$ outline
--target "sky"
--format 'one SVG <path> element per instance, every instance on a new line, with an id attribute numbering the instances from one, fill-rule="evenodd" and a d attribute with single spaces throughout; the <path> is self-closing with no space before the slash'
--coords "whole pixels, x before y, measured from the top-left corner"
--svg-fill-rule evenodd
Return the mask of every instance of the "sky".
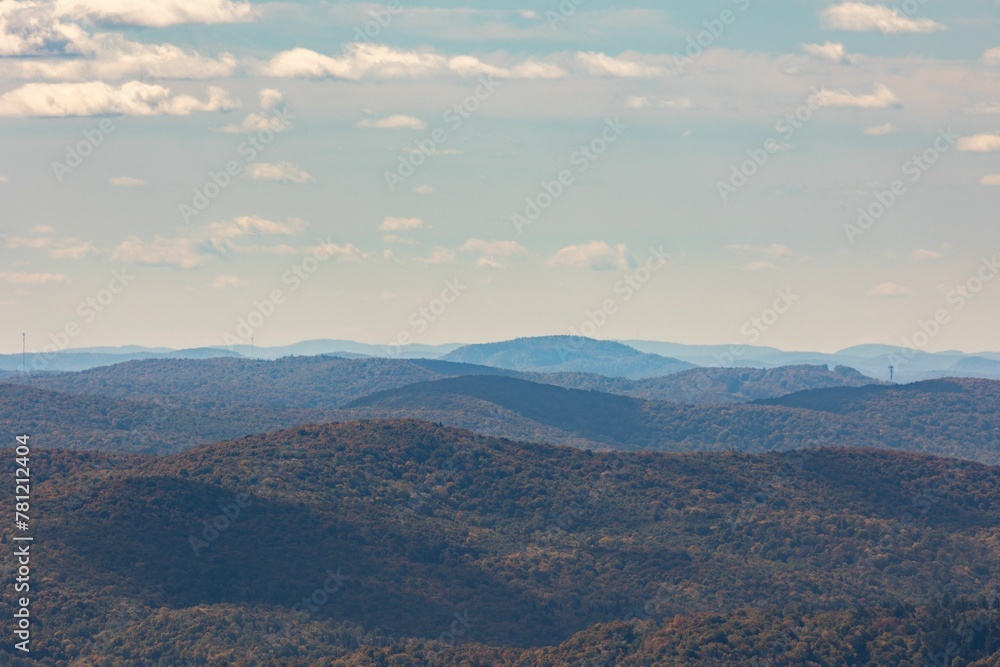
<path id="1" fill-rule="evenodd" d="M 0 352 L 20 352 L 23 331 L 32 350 L 135 344 L 179 348 L 340 338 L 379 344 L 477 342 L 550 334 L 833 351 L 866 342 L 972 352 L 1000 348 L 1000 0 L 909 0 L 895 4 L 803 0 L 722 0 L 703 2 L 564 0 L 489 8 L 469 2 L 241 2 L 229 0 L 0 0 Z"/>

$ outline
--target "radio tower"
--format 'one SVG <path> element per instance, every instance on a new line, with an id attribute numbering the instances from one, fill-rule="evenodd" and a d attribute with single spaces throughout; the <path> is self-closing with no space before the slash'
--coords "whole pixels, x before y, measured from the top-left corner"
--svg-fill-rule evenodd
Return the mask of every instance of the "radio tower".
<path id="1" fill-rule="evenodd" d="M 891 382 L 894 381 L 894 366 L 890 365 L 889 367 L 890 379 Z"/>
<path id="2" fill-rule="evenodd" d="M 22 374 L 26 376 L 26 334 L 22 332 Z"/>

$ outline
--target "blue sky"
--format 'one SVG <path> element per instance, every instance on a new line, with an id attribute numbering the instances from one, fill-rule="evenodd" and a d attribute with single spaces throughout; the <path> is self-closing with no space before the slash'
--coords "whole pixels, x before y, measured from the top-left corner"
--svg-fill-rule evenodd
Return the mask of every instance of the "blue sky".
<path id="1" fill-rule="evenodd" d="M 462 2 L 397 3 L 69 0 L 0 2 L 0 324 L 0 351 L 16 351 L 24 330 L 33 348 L 105 345 L 220 346 L 254 336 L 260 346 L 314 338 L 350 338 L 372 343 L 481 341 L 582 330 L 600 338 L 641 338 L 693 343 L 753 343 L 785 348 L 834 350 L 856 344 L 913 341 L 922 349 L 1000 350 L 1000 286 L 993 259 L 1000 250 L 1000 3 L 994 1 L 871 3 L 791 0 L 682 3 L 555 2 L 491 9 Z M 784 313 L 770 313 L 781 291 L 796 295 Z M 665 252 L 671 260 L 654 271 L 643 269 Z M 518 225 L 535 205 L 537 219 Z M 765 316 L 766 330 L 746 325 Z"/>

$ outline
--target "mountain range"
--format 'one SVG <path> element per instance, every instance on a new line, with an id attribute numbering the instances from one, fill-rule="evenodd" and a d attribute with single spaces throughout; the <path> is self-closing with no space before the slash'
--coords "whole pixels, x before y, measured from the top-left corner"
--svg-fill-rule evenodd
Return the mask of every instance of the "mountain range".
<path id="1" fill-rule="evenodd" d="M 348 358 L 443 359 L 531 372 L 579 372 L 637 379 L 667 375 L 695 367 L 767 369 L 799 365 L 845 366 L 880 380 L 890 380 L 889 366 L 893 366 L 893 379 L 906 382 L 947 377 L 977 377 L 1000 380 L 1000 352 L 967 353 L 951 351 L 933 353 L 884 345 L 861 345 L 830 353 L 780 350 L 768 347 L 744 345 L 689 345 L 641 340 L 603 341 L 567 336 L 545 336 L 469 346 L 460 344 L 391 346 L 366 344 L 343 340 L 317 340 L 276 347 L 237 345 L 226 348 L 200 348 L 189 350 L 175 350 L 137 346 L 88 348 L 28 354 L 23 361 L 20 354 L 0 355 L 0 371 L 20 371 L 23 365 L 36 372 L 81 370 L 130 360 L 173 358 L 196 359 L 231 356 L 271 360 L 289 356 L 333 355 Z"/>
<path id="2" fill-rule="evenodd" d="M 151 356 L 77 371 L 0 372 L 0 430 L 31 434 L 32 517 L 38 517 L 32 589 L 37 641 L 29 659 L 0 646 L 0 663 L 19 667 L 83 665 L 407 666 L 824 665 L 937 665 L 993 667 L 1000 663 L 1000 434 L 1000 380 L 956 377 L 898 384 L 879 381 L 846 366 L 708 367 L 611 342 L 556 338 L 452 349 L 441 359 L 316 355 L 261 359 L 203 350 L 193 359 L 161 350 Z M 0 618 L 13 615 L 14 561 L 0 558 L 7 594 L 0 597 Z M 13 544 L 13 503 L 0 504 L 0 544 Z"/>
<path id="3" fill-rule="evenodd" d="M 528 373 L 436 360 L 344 359 L 325 357 L 294 357 L 273 361 L 224 358 L 196 360 L 163 359 L 135 361 L 73 373 L 49 373 L 11 379 L 0 385 L 0 423 L 14 431 L 27 430 L 64 448 L 168 453 L 200 444 L 308 423 L 381 418 L 419 418 L 495 436 L 596 449 L 679 451 L 763 451 L 829 445 L 901 449 L 993 463 L 1000 462 L 1000 382 L 974 379 L 933 380 L 905 385 L 876 384 L 851 370 L 804 367 L 758 371 L 750 369 L 695 369 L 662 378 L 635 380 L 588 375 Z"/>

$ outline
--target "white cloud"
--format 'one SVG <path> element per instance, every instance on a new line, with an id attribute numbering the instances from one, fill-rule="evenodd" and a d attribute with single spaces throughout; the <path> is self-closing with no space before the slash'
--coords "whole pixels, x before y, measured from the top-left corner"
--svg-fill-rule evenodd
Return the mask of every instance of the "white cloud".
<path id="1" fill-rule="evenodd" d="M 146 185 L 146 181 L 138 178 L 126 176 L 120 176 L 118 177 L 113 177 L 109 179 L 109 183 L 116 186 L 133 186 L 131 187 Z"/>
<path id="2" fill-rule="evenodd" d="M 236 245 L 235 240 L 246 237 L 293 236 L 302 234 L 309 226 L 304 220 L 293 218 L 281 223 L 258 216 L 242 216 L 230 220 L 215 222 L 199 228 L 184 236 L 169 239 L 158 235 L 151 241 L 145 241 L 135 236 L 130 237 L 111 251 L 111 260 L 129 263 L 192 269 L 203 265 L 211 257 L 235 252 L 241 254 L 291 254 L 296 250 L 286 245 L 274 246 L 250 246 Z"/>
<path id="3" fill-rule="evenodd" d="M 985 102 L 980 102 L 965 108 L 963 110 L 969 113 L 986 114 L 1000 114 L 1000 102 L 993 102 L 989 103 Z"/>
<path id="4" fill-rule="evenodd" d="M 821 15 L 824 28 L 852 31 L 879 31 L 885 34 L 912 33 L 925 33 L 948 29 L 944 26 L 928 18 L 908 18 L 895 9 L 881 5 L 872 5 L 856 2 L 846 2 L 826 8 Z"/>
<path id="5" fill-rule="evenodd" d="M 52 243 L 52 239 L 47 237 L 35 238 L 31 238 L 16 236 L 9 236 L 3 241 L 6 248 L 18 250 L 20 249 L 35 250 L 43 249 L 49 247 Z"/>
<path id="6" fill-rule="evenodd" d="M 864 130 L 864 134 L 871 136 L 880 136 L 894 133 L 898 130 L 890 123 L 885 123 L 885 124 L 869 127 Z"/>
<path id="7" fill-rule="evenodd" d="M 987 65 L 992 66 L 1000 65 L 1000 47 L 992 48 L 985 51 L 982 56 L 982 62 Z"/>
<path id="8" fill-rule="evenodd" d="M 957 146 L 959 151 L 974 152 L 979 152 L 983 153 L 1000 151 L 1000 134 L 979 134 L 959 139 Z"/>
<path id="9" fill-rule="evenodd" d="M 674 99 L 661 101 L 660 106 L 663 108 L 679 110 L 686 110 L 694 108 L 694 104 L 689 98 L 683 97 Z"/>
<path id="10" fill-rule="evenodd" d="M 66 13 L 60 14 L 58 3 L 49 2 L 0 0 L 0 56 L 50 56 L 6 59 L 0 62 L 0 76 L 11 79 L 55 79 L 63 81 L 120 80 L 148 75 L 160 78 L 209 78 L 230 76 L 238 66 L 237 58 L 225 52 L 214 59 L 168 44 L 155 44 L 129 41 L 120 33 L 88 33 L 82 26 L 66 21 Z M 144 4 L 129 2 L 130 6 Z"/>
<path id="11" fill-rule="evenodd" d="M 488 241 L 480 239 L 470 239 L 461 246 L 460 251 L 465 252 L 478 252 L 484 255 L 511 256 L 526 254 L 526 249 L 518 243 L 514 241 Z"/>
<path id="12" fill-rule="evenodd" d="M 741 270 L 752 272 L 777 269 L 777 266 L 772 262 L 760 260 L 752 262 L 743 266 Z"/>
<path id="13" fill-rule="evenodd" d="M 643 96 L 629 96 L 625 102 L 625 107 L 632 109 L 641 109 L 646 107 L 650 104 L 648 98 Z"/>
<path id="14" fill-rule="evenodd" d="M 487 74 L 500 78 L 517 78 L 532 79 L 557 78 L 566 75 L 562 69 L 554 65 L 532 61 L 526 61 L 507 68 L 490 65 L 470 56 L 449 57 L 429 51 L 406 51 L 379 44 L 357 43 L 348 46 L 343 55 L 332 57 L 304 48 L 295 48 L 278 53 L 259 69 L 264 76 L 282 77 L 335 78 L 353 80 L 368 78 L 410 78 L 447 74 L 469 77 Z"/>
<path id="15" fill-rule="evenodd" d="M 624 78 L 642 78 L 661 76 L 663 72 L 660 68 L 647 65 L 642 62 L 630 59 L 623 54 L 619 57 L 608 56 L 607 54 L 596 52 L 581 52 L 576 55 L 577 60 L 590 74 L 598 76 L 608 76 Z"/>
<path id="16" fill-rule="evenodd" d="M 164 27 L 188 24 L 239 23 L 253 21 L 259 14 L 248 2 L 233 2 L 229 0 L 56 0 L 54 4 L 57 13 L 100 23 L 149 27 Z"/>
<path id="17" fill-rule="evenodd" d="M 281 132 L 290 129 L 293 125 L 279 117 L 256 113 L 250 113 L 238 124 L 231 124 L 218 129 L 219 132 L 234 134 L 255 133 L 267 130 L 274 132 Z"/>
<path id="18" fill-rule="evenodd" d="M 315 178 L 296 164 L 286 161 L 277 164 L 265 163 L 253 163 L 248 165 L 243 174 L 252 180 L 302 184 L 315 182 Z"/>
<path id="19" fill-rule="evenodd" d="M 852 59 L 847 53 L 843 44 L 828 41 L 821 45 L 808 43 L 802 45 L 803 50 L 808 54 L 819 59 L 839 64 L 850 63 Z"/>
<path id="20" fill-rule="evenodd" d="M 198 111 L 223 111 L 237 108 L 239 103 L 231 98 L 225 90 L 214 86 L 209 88 L 207 100 L 201 101 L 187 94 L 171 95 L 171 90 L 162 86 L 133 81 L 115 87 L 99 81 L 82 83 L 30 83 L 0 96 L 0 116 L 17 116 L 63 117 L 76 116 L 116 115 L 152 116 L 157 115 L 186 115 Z"/>
<path id="21" fill-rule="evenodd" d="M 286 244 L 278 244 L 280 245 L 259 246 L 261 245 L 239 246 L 234 246 L 233 249 L 236 253 L 248 255 L 256 254 L 285 255 L 293 255 L 300 252 L 295 248 Z"/>
<path id="22" fill-rule="evenodd" d="M 368 254 L 362 251 L 352 244 L 341 245 L 329 242 L 323 244 L 310 247 L 305 251 L 309 254 L 313 254 L 324 255 L 337 261 L 352 263 L 360 263 L 368 259 Z"/>
<path id="23" fill-rule="evenodd" d="M 248 236 L 293 236 L 303 234 L 308 227 L 308 223 L 298 218 L 292 218 L 286 223 L 278 222 L 258 216 L 241 216 L 231 220 L 213 223 L 207 226 L 206 232 L 200 237 L 211 240 L 220 240 L 231 239 Z"/>
<path id="24" fill-rule="evenodd" d="M 981 184 L 985 186 L 996 186 L 1000 187 L 1000 174 L 991 174 L 982 177 L 979 182 Z"/>
<path id="25" fill-rule="evenodd" d="M 867 291 L 867 295 L 874 296 L 888 297 L 890 298 L 903 296 L 909 293 L 908 289 L 895 283 L 887 282 L 876 286 Z"/>
<path id="26" fill-rule="evenodd" d="M 280 112 L 284 110 L 285 106 L 283 93 L 275 89 L 266 88 L 259 91 L 259 102 L 262 113 L 252 113 L 247 116 L 238 124 L 231 124 L 219 129 L 220 132 L 229 133 L 254 133 L 266 130 L 281 132 L 289 129 L 293 126 L 281 113 L 269 114 L 271 112 Z"/>
<path id="27" fill-rule="evenodd" d="M 582 245 L 573 245 L 562 248 L 546 261 L 549 266 L 562 267 L 589 268 L 595 270 L 626 270 L 631 263 L 628 257 L 627 248 L 624 244 L 619 244 L 613 247 L 602 241 L 593 241 Z"/>
<path id="28" fill-rule="evenodd" d="M 56 259 L 82 260 L 88 256 L 101 253 L 97 248 L 88 242 L 81 242 L 74 240 L 68 240 L 64 245 L 50 249 L 48 253 L 51 258 Z"/>
<path id="29" fill-rule="evenodd" d="M 33 285 L 57 283 L 63 283 L 67 281 L 66 275 L 55 273 L 37 273 L 19 272 L 16 271 L 12 272 L 0 272 L 0 281 L 15 285 Z"/>
<path id="30" fill-rule="evenodd" d="M 73 57 L 54 59 L 20 59 L 0 62 L 0 72 L 9 78 L 26 79 L 45 79 L 65 81 L 121 80 L 138 77 L 154 77 L 158 79 L 195 79 L 228 77 L 237 70 L 238 60 L 230 54 L 224 53 L 214 59 L 168 44 L 144 44 L 126 41 L 119 35 L 97 35 L 93 45 L 94 53 L 84 57 Z"/>
<path id="31" fill-rule="evenodd" d="M 417 261 L 424 264 L 433 265 L 442 265 L 451 263 L 455 261 L 455 253 L 451 249 L 439 247 L 433 250 L 431 255 L 427 257 L 418 259 Z"/>
<path id="32" fill-rule="evenodd" d="M 99 250 L 88 242 L 84 242 L 74 238 L 65 239 L 57 241 L 49 236 L 54 230 L 48 226 L 37 226 L 29 230 L 30 236 L 8 236 L 4 238 L 1 234 L 2 247 L 13 250 L 24 250 L 43 251 L 50 257 L 54 259 L 62 259 L 79 260 L 93 254 L 99 254 Z"/>
<path id="33" fill-rule="evenodd" d="M 476 264 L 476 269 L 487 270 L 498 270 L 503 268 L 502 264 L 501 264 L 492 257 L 487 256 L 479 259 Z"/>
<path id="34" fill-rule="evenodd" d="M 769 246 L 757 246 L 746 244 L 733 244 L 725 247 L 725 249 L 742 254 L 754 254 L 772 258 L 789 257 L 793 256 L 794 252 L 787 246 L 780 244 L 773 244 Z"/>
<path id="35" fill-rule="evenodd" d="M 369 129 L 406 129 L 421 130 L 426 128 L 425 122 L 415 117 L 401 114 L 397 114 L 385 118 L 375 119 L 365 119 L 358 122 L 355 127 Z"/>
<path id="36" fill-rule="evenodd" d="M 157 235 L 151 242 L 144 241 L 138 237 L 132 236 L 125 240 L 111 252 L 111 260 L 120 262 L 154 266 L 167 266 L 185 269 L 193 269 L 205 263 L 205 256 L 197 251 L 196 243 L 192 240 L 185 238 L 168 239 Z"/>
<path id="37" fill-rule="evenodd" d="M 870 94 L 855 94 L 843 89 L 837 90 L 822 90 L 809 98 L 810 105 L 821 107 L 852 108 L 865 109 L 881 109 L 899 104 L 899 98 L 884 84 L 876 83 L 874 92 Z"/>
<path id="38" fill-rule="evenodd" d="M 240 288 L 250 286 L 250 281 L 235 275 L 221 274 L 215 277 L 211 285 L 212 289 L 221 290 L 231 288 Z"/>
<path id="39" fill-rule="evenodd" d="M 283 93 L 276 89 L 267 88 L 259 90 L 259 104 L 262 110 L 267 111 L 283 108 L 285 102 Z"/>
<path id="40" fill-rule="evenodd" d="M 92 51 L 90 35 L 81 27 L 70 22 L 63 22 L 56 17 L 50 4 L 30 1 L 0 0 L 0 56 L 80 55 Z"/>
<path id="41" fill-rule="evenodd" d="M 378 228 L 382 231 L 412 231 L 426 228 L 424 220 L 420 218 L 408 218 L 386 217 Z"/>
<path id="42" fill-rule="evenodd" d="M 942 253 L 934 251 L 922 249 L 918 249 L 913 252 L 911 256 L 915 261 L 933 261 L 942 259 L 944 255 Z"/>

